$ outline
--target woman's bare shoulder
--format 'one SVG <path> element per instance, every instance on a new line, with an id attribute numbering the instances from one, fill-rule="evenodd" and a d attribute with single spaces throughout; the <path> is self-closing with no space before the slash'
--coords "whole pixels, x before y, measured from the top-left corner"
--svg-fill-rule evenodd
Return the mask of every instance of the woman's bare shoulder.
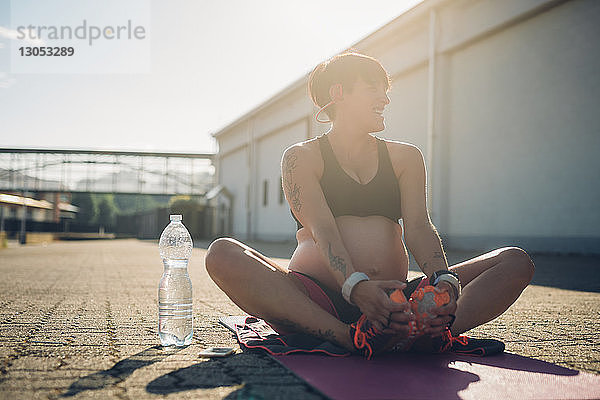
<path id="1" fill-rule="evenodd" d="M 314 137 L 291 145 L 284 150 L 282 157 L 282 163 L 287 159 L 292 159 L 296 162 L 301 163 L 308 166 L 319 167 L 322 169 L 322 160 L 320 150 L 318 143 L 318 137 Z"/>
<path id="2" fill-rule="evenodd" d="M 396 155 L 404 155 L 416 152 L 421 152 L 421 150 L 415 145 L 411 143 L 395 140 L 383 138 L 379 138 L 386 143 L 389 152 L 391 157 L 393 152 L 395 156 Z"/>
<path id="3" fill-rule="evenodd" d="M 418 159 L 423 157 L 420 149 L 415 144 L 389 139 L 382 139 L 386 144 L 396 176 L 400 176 L 403 170 L 410 164 L 418 161 Z"/>

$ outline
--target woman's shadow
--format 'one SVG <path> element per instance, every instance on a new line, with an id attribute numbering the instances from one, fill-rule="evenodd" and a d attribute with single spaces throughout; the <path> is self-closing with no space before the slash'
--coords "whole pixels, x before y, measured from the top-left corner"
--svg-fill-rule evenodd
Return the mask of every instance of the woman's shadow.
<path id="1" fill-rule="evenodd" d="M 60 397 L 71 397 L 81 392 L 98 390 L 115 385 L 123 381 L 127 378 L 136 370 L 158 362 L 169 356 L 178 352 L 182 348 L 176 348 L 164 347 L 157 345 L 144 350 L 116 363 L 113 367 L 107 370 L 96 372 L 81 378 L 71 384 L 68 390 Z"/>
<path id="2" fill-rule="evenodd" d="M 350 378 L 361 380 L 363 375 L 372 376 L 376 381 L 378 376 L 387 375 L 392 368 L 402 371 L 399 382 L 389 381 L 389 386 L 381 392 L 373 391 L 366 395 L 389 394 L 401 387 L 403 395 L 407 398 L 429 398 L 460 399 L 459 393 L 466 389 L 473 383 L 483 380 L 489 381 L 490 375 L 483 377 L 473 372 L 462 369 L 454 363 L 458 361 L 489 366 L 496 368 L 495 372 L 485 372 L 488 374 L 530 372 L 544 375 L 569 376 L 577 375 L 579 372 L 542 361 L 507 353 L 489 357 L 462 356 L 454 354 L 430 355 L 408 353 L 404 355 L 393 354 L 381 356 L 376 363 L 370 363 L 359 357 L 323 357 L 315 361 L 315 356 L 308 356 L 307 361 L 314 362 L 316 370 L 323 367 L 318 364 L 327 364 L 327 368 L 345 370 L 361 370 L 362 372 Z M 232 399 L 241 396 L 255 398 L 270 398 L 274 393 L 262 393 L 263 390 L 284 390 L 298 378 L 265 355 L 259 355 L 252 352 L 244 352 L 227 358 L 212 359 L 170 372 L 155 379 L 146 385 L 146 391 L 153 394 L 168 394 L 197 389 L 206 389 L 229 386 L 245 385 L 226 397 Z M 267 365 L 258 365 L 257 356 L 273 362 L 272 369 Z M 309 387 L 308 391 L 319 392 Z M 369 372 L 363 368 L 374 368 Z M 298 359 L 301 355 L 293 355 Z M 439 384 L 431 385 L 431 381 Z M 347 393 L 351 397 L 355 393 Z"/>
<path id="3" fill-rule="evenodd" d="M 243 367 L 249 365 L 247 354 L 242 353 L 225 358 L 218 359 L 216 358 L 208 359 L 193 365 L 170 372 L 155 379 L 146 385 L 146 391 L 153 394 L 162 394 L 162 395 L 197 389 L 207 389 L 228 386 L 236 386 L 245 382 L 243 371 L 247 369 Z"/>
<path id="4" fill-rule="evenodd" d="M 299 379 L 266 355 L 252 352 L 244 352 L 226 358 L 206 360 L 193 365 L 170 372 L 155 379 L 147 384 L 146 391 L 155 394 L 168 394 L 197 389 L 206 389 L 244 384 L 244 386 L 230 394 L 227 398 L 236 398 L 240 395 L 254 398 L 269 397 L 268 393 L 260 393 L 266 384 L 274 390 L 284 389 Z M 481 380 L 477 374 L 454 368 L 452 364 L 456 361 L 487 365 L 503 370 L 524 371 L 563 376 L 577 375 L 579 371 L 574 371 L 545 362 L 511 354 L 506 354 L 490 357 L 474 357 L 451 355 L 426 356 L 407 354 L 399 366 L 397 355 L 385 355 L 380 358 L 381 362 L 400 368 L 410 366 L 409 371 L 412 378 L 404 383 L 403 392 L 407 393 L 440 395 L 440 387 L 444 398 L 459 399 L 458 393 L 467 388 L 470 384 Z M 112 368 L 90 374 L 75 381 L 61 397 L 71 397 L 85 391 L 94 391 L 113 386 L 125 380 L 136 370 L 158 362 L 178 352 L 181 348 L 164 348 L 160 346 L 153 346 L 116 363 Z M 325 363 L 331 362 L 343 364 L 329 366 L 336 369 L 346 363 L 365 363 L 362 359 L 349 360 L 344 358 L 326 357 L 320 362 Z M 429 385 L 424 385 L 420 377 L 433 377 L 444 385 L 436 385 L 435 393 L 428 393 Z"/>
<path id="5" fill-rule="evenodd" d="M 151 381 L 146 387 L 148 393 L 164 395 L 197 389 L 206 389 L 244 384 L 243 387 L 229 394 L 225 399 L 237 399 L 241 396 L 251 398 L 268 398 L 273 396 L 274 392 L 265 392 L 265 390 L 276 391 L 279 396 L 286 395 L 278 391 L 287 390 L 289 386 L 298 387 L 291 382 L 297 380 L 303 384 L 304 382 L 280 366 L 273 359 L 273 369 L 269 369 L 272 374 L 265 373 L 264 369 L 257 366 L 251 352 L 244 352 L 227 358 L 219 359 L 212 359 L 170 372 Z M 450 368 L 446 359 L 430 359 L 426 368 L 423 372 L 423 376 L 429 376 L 430 373 L 444 375 L 446 384 L 444 398 L 453 399 L 459 399 L 458 392 L 466 388 L 470 383 L 478 381 L 479 377 L 475 374 Z M 418 394 L 423 394 L 423 382 L 413 382 L 419 386 L 414 388 Z M 307 384 L 307 391 L 327 397 Z M 367 363 L 361 357 L 358 363 Z M 322 356 L 329 361 L 334 358 Z M 454 393 L 454 397 L 447 394 Z M 300 354 L 294 357 L 302 357 Z M 439 390 L 434 393 L 438 394 Z"/>

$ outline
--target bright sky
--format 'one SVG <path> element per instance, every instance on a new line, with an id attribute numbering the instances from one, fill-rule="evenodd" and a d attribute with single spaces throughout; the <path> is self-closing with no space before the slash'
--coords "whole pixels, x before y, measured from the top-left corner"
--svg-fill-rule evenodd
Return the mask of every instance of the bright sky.
<path id="1" fill-rule="evenodd" d="M 198 152 L 215 151 L 217 147 L 210 135 L 255 107 L 307 73 L 317 64 L 360 40 L 415 5 L 421 0 L 311 0 L 283 1 L 279 0 L 167 1 L 150 1 L 151 73 L 136 74 L 10 74 L 10 40 L 10 0 L 0 0 L 0 147 L 25 147 Z M 69 8 L 56 9 L 57 18 Z M 124 10 L 114 10 L 116 16 Z"/>

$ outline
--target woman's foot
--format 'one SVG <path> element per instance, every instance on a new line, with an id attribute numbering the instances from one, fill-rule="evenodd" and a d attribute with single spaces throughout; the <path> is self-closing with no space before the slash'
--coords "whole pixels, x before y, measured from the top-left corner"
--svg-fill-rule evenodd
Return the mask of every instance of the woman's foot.
<path id="1" fill-rule="evenodd" d="M 451 331 L 447 328 L 441 336 L 432 338 L 428 336 L 421 337 L 413 346 L 411 351 L 426 353 L 438 353 L 451 352 L 459 354 L 479 356 L 485 356 L 502 353 L 505 348 L 504 342 L 494 339 L 477 339 L 462 335 L 456 336 L 452 336 Z"/>
<path id="2" fill-rule="evenodd" d="M 355 351 L 364 356 L 367 360 L 371 359 L 373 355 L 379 354 L 391 349 L 395 345 L 394 341 L 395 335 L 387 334 L 380 331 L 368 320 L 364 314 L 354 323 L 351 324 L 349 329 L 350 335 Z"/>

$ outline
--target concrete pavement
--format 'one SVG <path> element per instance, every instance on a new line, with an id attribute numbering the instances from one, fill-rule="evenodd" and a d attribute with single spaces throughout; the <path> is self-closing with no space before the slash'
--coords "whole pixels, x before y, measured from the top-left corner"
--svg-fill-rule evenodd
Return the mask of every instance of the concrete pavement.
<path id="1" fill-rule="evenodd" d="M 47 245 L 32 245 L 0 249 L 0 398 L 20 399 L 39 398 L 98 398 L 143 399 L 152 397 L 226 399 L 251 398 L 318 399 L 323 398 L 309 386 L 265 355 L 239 352 L 228 358 L 212 360 L 198 358 L 199 350 L 209 346 L 238 346 L 232 335 L 217 322 L 219 316 L 243 314 L 209 279 L 204 267 L 204 249 L 195 248 L 189 269 L 194 291 L 194 345 L 178 350 L 165 350 L 160 347 L 157 334 L 157 285 L 163 270 L 156 243 L 133 240 L 54 242 Z M 534 282 L 508 312 L 491 322 L 468 333 L 475 337 L 494 336 L 505 341 L 507 351 L 555 363 L 570 368 L 600 373 L 600 257 L 534 255 L 536 274 Z M 257 248 L 272 256 L 289 257 L 291 245 L 254 243 Z M 480 254 L 448 252 L 449 262 L 453 264 Z M 287 264 L 287 259 L 283 258 L 276 261 Z"/>

